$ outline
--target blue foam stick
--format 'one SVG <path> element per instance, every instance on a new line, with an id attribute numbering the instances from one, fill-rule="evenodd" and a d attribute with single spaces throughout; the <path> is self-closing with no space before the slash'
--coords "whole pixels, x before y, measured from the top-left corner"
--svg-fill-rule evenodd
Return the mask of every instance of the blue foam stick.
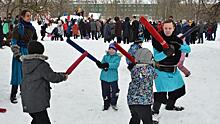
<path id="1" fill-rule="evenodd" d="M 70 39 L 67 39 L 67 43 L 69 43 L 69 44 L 80 52 L 83 53 L 85 52 L 85 50 L 77 44 Z M 87 57 L 93 61 L 96 62 L 98 61 L 96 58 L 89 53 L 88 52 L 88 56 Z"/>

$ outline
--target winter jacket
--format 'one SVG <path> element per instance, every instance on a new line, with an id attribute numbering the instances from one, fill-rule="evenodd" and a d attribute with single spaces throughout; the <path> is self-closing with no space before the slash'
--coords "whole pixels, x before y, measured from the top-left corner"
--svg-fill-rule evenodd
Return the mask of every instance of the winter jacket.
<path id="1" fill-rule="evenodd" d="M 6 21 L 4 21 L 3 26 L 3 34 L 5 34 L 9 33 L 9 23 Z"/>
<path id="2" fill-rule="evenodd" d="M 204 24 L 200 24 L 199 27 L 199 33 L 202 34 L 203 34 L 203 33 L 205 30 L 205 25 Z"/>
<path id="3" fill-rule="evenodd" d="M 64 36 L 64 30 L 62 24 L 61 26 L 57 26 L 58 32 L 58 34 L 62 36 L 63 34 Z"/>
<path id="4" fill-rule="evenodd" d="M 121 36 L 122 28 L 122 24 L 120 20 L 116 22 L 115 27 L 115 35 L 117 36 Z"/>
<path id="5" fill-rule="evenodd" d="M 118 80 L 118 68 L 121 60 L 121 56 L 118 54 L 117 53 L 113 55 L 111 55 L 108 53 L 103 57 L 102 62 L 103 63 L 108 63 L 109 65 L 108 71 L 104 71 L 104 70 L 101 71 L 100 80 L 102 80 L 108 82 L 113 82 Z"/>
<path id="6" fill-rule="evenodd" d="M 139 31 L 138 32 L 139 28 L 139 23 L 140 25 L 139 21 L 135 20 L 132 22 L 132 24 L 133 38 L 132 40 L 135 41 L 138 39 L 138 35 Z"/>
<path id="7" fill-rule="evenodd" d="M 26 55 L 28 54 L 27 45 L 30 41 L 35 40 L 37 40 L 37 36 L 35 28 L 34 28 L 30 22 L 25 22 L 24 20 L 20 20 L 19 24 L 14 28 L 12 36 L 11 44 L 11 48 L 14 48 L 14 46 L 19 46 L 17 47 L 20 54 L 21 55 Z M 17 85 L 21 84 L 22 76 L 22 65 L 20 61 L 14 57 L 15 53 L 13 53 L 12 66 L 11 84 L 13 85 Z"/>
<path id="8" fill-rule="evenodd" d="M 66 31 L 67 31 L 68 27 L 68 23 L 67 25 L 68 22 L 67 22 L 63 24 L 63 30 Z"/>
<path id="9" fill-rule="evenodd" d="M 73 35 L 79 35 L 79 28 L 77 24 L 74 24 L 72 28 L 72 31 Z"/>
<path id="10" fill-rule="evenodd" d="M 111 27 L 109 23 L 106 23 L 104 27 L 104 39 L 109 40 L 113 37 L 110 35 L 112 35 L 111 32 Z"/>
<path id="11" fill-rule="evenodd" d="M 97 25 L 96 27 L 96 23 L 93 19 L 90 23 L 91 27 L 91 31 L 96 31 Z"/>
<path id="12" fill-rule="evenodd" d="M 180 59 L 181 55 L 181 53 L 189 53 L 191 50 L 189 46 L 185 43 L 182 43 L 182 42 L 177 36 L 173 35 L 169 37 L 167 37 L 162 33 L 161 35 L 168 44 L 172 44 L 171 41 L 179 42 L 177 43 L 181 44 L 181 46 L 178 50 L 176 47 L 175 54 L 175 55 L 171 57 L 167 57 L 166 54 L 164 54 L 163 50 L 162 45 L 158 44 L 160 43 L 154 39 L 153 38 L 152 45 L 153 43 L 154 58 L 157 63 L 164 65 L 173 65 L 173 66 L 177 65 Z M 157 69 L 155 69 L 155 70 L 158 75 L 158 76 L 155 80 L 155 84 L 157 92 L 170 92 L 180 88 L 184 85 L 184 82 L 181 75 L 179 70 L 178 69 L 174 72 L 169 72 L 161 71 Z"/>
<path id="13" fill-rule="evenodd" d="M 156 74 L 154 69 L 151 65 L 143 64 L 136 64 L 132 70 L 131 71 L 131 76 L 132 80 L 129 84 L 128 94 L 127 97 L 127 101 L 128 105 L 151 105 L 153 102 L 153 81 L 156 77 Z"/>
<path id="14" fill-rule="evenodd" d="M 62 73 L 57 73 L 52 70 L 49 64 L 45 61 L 48 57 L 43 55 L 37 54 L 28 54 L 30 55 L 22 56 L 21 58 L 23 62 L 22 61 L 23 78 L 21 86 L 21 96 L 23 111 L 29 113 L 34 113 L 42 111 L 49 107 L 50 107 L 50 99 L 51 95 L 50 91 L 51 87 L 50 86 L 50 82 L 55 83 L 57 83 L 65 80 L 65 75 Z"/>
<path id="15" fill-rule="evenodd" d="M 123 31 L 123 37 L 130 37 L 131 30 L 131 26 L 129 20 L 124 22 L 122 27 Z"/>
<path id="16" fill-rule="evenodd" d="M 100 21 L 96 21 L 96 27 L 97 25 L 96 29 L 97 27 L 97 32 L 100 32 L 101 30 L 102 25 Z"/>

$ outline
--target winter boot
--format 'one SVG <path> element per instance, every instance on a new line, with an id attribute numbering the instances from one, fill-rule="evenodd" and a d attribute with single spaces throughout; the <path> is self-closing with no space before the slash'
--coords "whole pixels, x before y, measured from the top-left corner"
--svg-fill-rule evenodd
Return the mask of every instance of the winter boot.
<path id="1" fill-rule="evenodd" d="M 11 93 L 10 98 L 11 103 L 16 104 L 18 102 L 16 97 L 18 86 L 14 85 L 12 85 Z"/>
<path id="2" fill-rule="evenodd" d="M 159 124 L 159 114 L 154 113 L 152 116 L 153 124 Z"/>
<path id="3" fill-rule="evenodd" d="M 165 108 L 166 110 L 170 110 L 173 111 L 171 110 L 176 111 L 180 111 L 184 110 L 184 107 L 179 106 L 175 106 L 171 107 L 167 106 Z"/>
<path id="4" fill-rule="evenodd" d="M 108 110 L 110 106 L 104 105 L 103 110 L 103 111 Z"/>
<path id="5" fill-rule="evenodd" d="M 184 110 L 184 107 L 181 107 L 175 106 L 175 102 L 177 101 L 168 99 L 167 104 L 165 108 L 167 110 L 171 110 L 172 112 L 172 110 L 176 111 L 180 111 Z"/>
<path id="6" fill-rule="evenodd" d="M 115 105 L 112 105 L 112 107 L 116 112 L 118 109 L 119 108 Z"/>

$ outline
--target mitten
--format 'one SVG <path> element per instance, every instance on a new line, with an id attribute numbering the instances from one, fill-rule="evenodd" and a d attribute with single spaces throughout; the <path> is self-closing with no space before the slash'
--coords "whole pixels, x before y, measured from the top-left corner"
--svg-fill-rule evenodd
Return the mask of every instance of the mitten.
<path id="1" fill-rule="evenodd" d="M 132 64 L 129 64 L 127 68 L 128 68 L 129 71 L 131 71 L 136 64 L 134 63 L 130 63 Z"/>

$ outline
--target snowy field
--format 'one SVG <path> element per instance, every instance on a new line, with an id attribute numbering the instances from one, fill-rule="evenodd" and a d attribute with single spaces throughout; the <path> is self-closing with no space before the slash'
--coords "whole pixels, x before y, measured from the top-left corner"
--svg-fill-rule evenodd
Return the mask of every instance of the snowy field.
<path id="1" fill-rule="evenodd" d="M 52 89 L 51 108 L 48 109 L 49 114 L 52 124 L 128 124 L 130 117 L 130 113 L 126 101 L 127 90 L 130 79 L 129 72 L 126 67 L 125 57 L 123 57 L 119 68 L 119 82 L 120 94 L 118 102 L 119 111 L 115 111 L 111 108 L 107 111 L 102 111 L 103 103 L 101 92 L 101 87 L 99 77 L 100 73 L 100 69 L 97 68 L 94 62 L 87 58 L 83 60 L 80 64 L 69 77 L 67 81 L 56 84 L 51 84 Z M 219 119 L 220 111 L 220 94 L 219 90 L 220 84 L 220 73 L 219 68 L 220 56 L 219 58 L 220 50 L 220 30 L 217 30 L 217 41 L 207 41 L 203 44 L 199 44 L 191 45 L 192 52 L 190 54 L 188 58 L 186 58 L 185 64 L 190 70 L 192 74 L 189 78 L 184 78 L 187 90 L 187 94 L 178 101 L 177 105 L 185 106 L 185 110 L 181 112 L 174 112 L 166 111 L 162 105 L 161 112 L 160 124 L 220 124 L 220 117 Z M 10 93 L 10 82 L 12 53 L 10 48 L 4 46 L 4 49 L 0 49 L 0 107 L 8 108 L 6 113 L 0 113 L 0 124 L 30 124 L 31 119 L 28 114 L 22 112 L 21 100 L 18 94 L 18 104 L 11 104 L 9 99 Z M 64 72 L 81 54 L 64 41 L 50 41 L 47 36 L 44 41 L 42 41 L 46 49 L 44 55 L 50 56 L 48 61 L 55 72 Z M 100 60 L 101 60 L 105 52 L 108 48 L 108 44 L 103 44 L 103 39 L 97 41 L 79 39 L 74 41 Z M 144 43 L 143 46 L 152 49 L 151 43 Z M 123 48 L 128 49 L 130 45 L 122 45 Z M 39 27 L 37 27 L 38 32 L 39 34 Z"/>

